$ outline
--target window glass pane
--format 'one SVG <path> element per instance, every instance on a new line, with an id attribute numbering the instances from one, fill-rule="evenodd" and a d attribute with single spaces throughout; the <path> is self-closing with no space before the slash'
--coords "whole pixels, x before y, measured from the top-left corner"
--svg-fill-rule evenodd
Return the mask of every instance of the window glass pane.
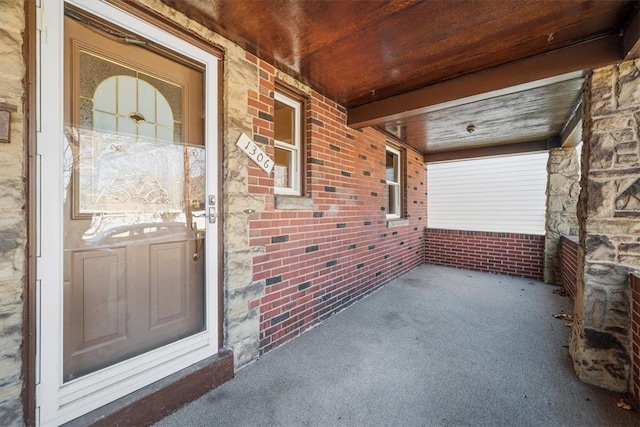
<path id="1" fill-rule="evenodd" d="M 141 122 L 138 126 L 138 134 L 140 138 L 149 141 L 151 141 L 155 139 L 155 127 L 154 125 L 149 123 Z"/>
<path id="2" fill-rule="evenodd" d="M 387 214 L 392 215 L 399 215 L 398 190 L 398 186 L 394 185 L 387 185 L 387 190 L 388 210 Z"/>
<path id="3" fill-rule="evenodd" d="M 275 133 L 275 139 L 279 141 L 291 144 L 295 144 L 294 137 L 294 116 L 294 109 L 287 105 L 275 100 L 275 107 L 274 121 Z"/>
<path id="4" fill-rule="evenodd" d="M 135 122 L 127 117 L 118 117 L 118 133 L 132 135 L 137 135 L 137 126 Z"/>
<path id="5" fill-rule="evenodd" d="M 276 187 L 287 188 L 291 187 L 290 182 L 291 158 L 291 152 L 277 147 L 276 146 L 274 156 L 274 171 L 275 185 Z"/>
<path id="6" fill-rule="evenodd" d="M 137 79 L 135 78 L 124 76 L 118 76 L 117 81 L 117 111 L 119 115 L 126 116 L 128 117 L 130 113 L 137 111 Z"/>
<path id="7" fill-rule="evenodd" d="M 93 116 L 94 130 L 110 132 L 116 132 L 116 116 L 112 114 L 102 113 L 104 112 L 95 111 Z"/>
<path id="8" fill-rule="evenodd" d="M 94 100 L 94 109 L 115 114 L 116 112 L 116 77 L 111 77 L 102 82 L 98 87 L 95 93 Z"/>
<path id="9" fill-rule="evenodd" d="M 394 152 L 386 151 L 386 181 L 399 182 L 398 177 L 398 157 Z"/>
<path id="10" fill-rule="evenodd" d="M 139 79 L 137 80 L 138 92 L 137 105 L 138 103 L 137 111 L 143 115 L 145 121 L 152 123 L 156 122 L 156 96 L 157 90 L 148 83 Z"/>

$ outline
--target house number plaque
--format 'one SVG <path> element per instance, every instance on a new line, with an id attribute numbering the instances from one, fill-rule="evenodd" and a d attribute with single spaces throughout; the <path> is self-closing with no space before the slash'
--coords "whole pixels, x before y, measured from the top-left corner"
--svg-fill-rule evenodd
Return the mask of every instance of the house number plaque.
<path id="1" fill-rule="evenodd" d="M 256 164 L 268 174 L 270 174 L 274 164 L 271 158 L 265 153 L 261 149 L 261 148 L 244 133 L 242 133 L 237 142 L 236 145 L 246 153 L 248 157 L 252 159 Z"/>

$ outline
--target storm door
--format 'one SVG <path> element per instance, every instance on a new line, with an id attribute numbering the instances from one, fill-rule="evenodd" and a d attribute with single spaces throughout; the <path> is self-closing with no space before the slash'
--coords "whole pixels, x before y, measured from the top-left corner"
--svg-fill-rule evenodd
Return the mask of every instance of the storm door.
<path id="1" fill-rule="evenodd" d="M 204 330 L 204 222 L 196 218 L 204 213 L 205 159 L 202 122 L 202 72 L 137 46 L 125 45 L 78 21 L 65 16 L 65 31 L 68 47 L 66 81 L 67 127 L 64 166 L 67 192 L 65 200 L 64 245 L 64 381 L 70 380 Z"/>
<path id="2" fill-rule="evenodd" d="M 161 44 L 173 38 L 146 24 L 122 13 L 109 4 L 77 2 L 77 8 L 64 10 L 56 4 L 48 4 L 59 11 L 61 59 L 60 69 L 62 119 L 59 126 L 51 121 L 51 132 L 43 114 L 42 157 L 40 222 L 43 261 L 40 265 L 41 285 L 39 348 L 42 381 L 37 393 L 42 423 L 56 425 L 94 409 L 217 352 L 217 295 L 216 146 L 217 90 L 204 90 L 212 82 L 216 85 L 217 59 L 203 54 L 201 63 L 198 50 L 177 40 L 174 45 L 195 52 L 196 59 Z M 47 73 L 42 73 L 42 110 L 55 115 L 56 96 L 44 97 L 58 89 L 47 84 Z M 113 15 L 114 26 L 103 17 L 96 18 L 83 7 Z M 46 41 L 55 49 L 53 29 Z M 149 28 L 144 38 L 134 32 Z M 41 69 L 51 66 L 42 58 Z"/>

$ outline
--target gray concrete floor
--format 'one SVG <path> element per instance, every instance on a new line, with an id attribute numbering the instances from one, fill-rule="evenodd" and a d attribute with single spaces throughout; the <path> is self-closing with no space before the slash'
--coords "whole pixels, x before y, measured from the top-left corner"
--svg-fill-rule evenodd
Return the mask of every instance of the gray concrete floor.
<path id="1" fill-rule="evenodd" d="M 617 408 L 615 403 L 623 396 L 581 383 L 574 375 L 567 350 L 568 328 L 552 314 L 572 311 L 571 299 L 553 294 L 554 287 L 535 281 L 427 265 L 423 264 L 299 337 L 266 355 L 237 373 L 236 378 L 161 421 L 156 426 L 533 426 L 640 426 L 640 414 Z"/>

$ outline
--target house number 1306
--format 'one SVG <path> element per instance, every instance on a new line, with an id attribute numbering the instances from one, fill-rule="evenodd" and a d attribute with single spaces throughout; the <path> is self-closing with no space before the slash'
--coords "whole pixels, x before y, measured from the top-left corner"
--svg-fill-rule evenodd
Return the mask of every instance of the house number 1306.
<path id="1" fill-rule="evenodd" d="M 273 162 L 269 156 L 261 150 L 261 148 L 245 134 L 242 133 L 236 144 L 236 145 L 246 153 L 248 157 L 252 159 L 256 164 L 268 174 L 270 174 L 273 167 Z"/>

